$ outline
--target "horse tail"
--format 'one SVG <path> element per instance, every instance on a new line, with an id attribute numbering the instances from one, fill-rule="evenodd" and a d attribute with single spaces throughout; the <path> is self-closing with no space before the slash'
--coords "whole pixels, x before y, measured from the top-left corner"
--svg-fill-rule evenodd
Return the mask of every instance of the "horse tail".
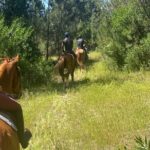
<path id="1" fill-rule="evenodd" d="M 58 61 L 54 67 L 55 72 L 57 69 L 57 71 L 60 70 L 61 70 L 61 69 L 64 65 L 64 59 L 60 58 L 59 57 Z"/>
<path id="2" fill-rule="evenodd" d="M 63 63 L 64 67 L 63 68 L 63 73 L 62 71 L 63 75 L 64 76 L 68 75 L 69 71 L 68 72 L 68 68 L 66 68 L 67 62 L 65 58 L 64 57 Z"/>
<path id="3" fill-rule="evenodd" d="M 64 57 L 64 76 L 66 76 L 67 77 L 72 72 L 72 69 L 74 70 L 73 68 L 75 68 L 75 65 L 76 65 L 76 56 L 74 56 L 74 54 L 71 53 L 67 53 L 66 57 Z M 74 67 L 72 68 L 72 67 Z M 67 55 L 68 55 L 68 56 Z"/>
<path id="4" fill-rule="evenodd" d="M 54 67 L 54 70 L 59 72 L 61 76 L 65 76 L 68 75 L 69 72 L 67 68 L 65 68 L 66 64 L 66 60 L 65 57 L 61 57 L 61 59 L 60 57 L 57 63 Z"/>
<path id="5" fill-rule="evenodd" d="M 77 52 L 77 62 L 82 69 L 84 67 L 85 57 L 85 51 L 83 49 L 79 49 Z"/>

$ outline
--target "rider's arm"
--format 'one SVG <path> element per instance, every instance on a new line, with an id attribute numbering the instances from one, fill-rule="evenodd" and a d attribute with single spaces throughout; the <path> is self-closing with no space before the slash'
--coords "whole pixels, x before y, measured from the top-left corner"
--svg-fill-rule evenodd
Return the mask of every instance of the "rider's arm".
<path id="1" fill-rule="evenodd" d="M 64 45 L 64 41 L 62 41 L 61 47 L 63 53 L 65 50 Z"/>
<path id="2" fill-rule="evenodd" d="M 87 43 L 84 39 L 83 46 L 85 51 L 87 51 L 87 48 L 86 43 Z"/>

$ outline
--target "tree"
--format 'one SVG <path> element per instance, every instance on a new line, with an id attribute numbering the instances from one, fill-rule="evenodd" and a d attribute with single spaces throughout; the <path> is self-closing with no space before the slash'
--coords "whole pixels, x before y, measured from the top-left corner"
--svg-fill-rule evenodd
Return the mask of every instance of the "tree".
<path id="1" fill-rule="evenodd" d="M 139 69 L 142 67 L 149 67 L 149 63 L 150 55 L 147 49 L 148 45 L 149 37 L 149 20 L 148 20 L 144 10 L 141 6 L 139 2 L 139 1 L 130 0 L 130 1 L 111 0 L 105 4 L 102 10 L 103 11 L 107 12 L 102 19 L 101 24 L 103 28 L 103 32 L 99 34 L 104 35 L 107 31 L 107 34 L 101 39 L 106 41 L 102 41 L 103 45 L 104 53 L 108 56 L 116 63 L 119 68 L 127 67 L 131 69 L 136 68 L 134 69 Z"/>

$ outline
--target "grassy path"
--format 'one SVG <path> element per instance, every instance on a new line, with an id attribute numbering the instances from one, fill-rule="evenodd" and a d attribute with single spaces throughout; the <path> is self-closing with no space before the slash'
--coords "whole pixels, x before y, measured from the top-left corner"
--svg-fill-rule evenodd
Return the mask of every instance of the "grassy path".
<path id="1" fill-rule="evenodd" d="M 96 51 L 90 54 L 90 61 L 86 72 L 81 73 L 78 69 L 75 73 L 75 83 L 70 85 L 68 89 L 64 91 L 61 83 L 50 83 L 49 87 L 43 87 L 30 91 L 25 90 L 21 102 L 24 112 L 26 126 L 32 130 L 33 134 L 32 140 L 28 149 L 31 150 L 104 150 L 115 150 L 119 148 L 122 149 L 126 145 L 129 149 L 133 149 L 135 136 L 139 135 L 142 136 L 149 136 L 150 126 L 150 122 L 149 118 L 150 114 L 150 72 L 139 72 L 135 73 L 117 72 L 109 71 L 101 60 L 100 56 Z"/>

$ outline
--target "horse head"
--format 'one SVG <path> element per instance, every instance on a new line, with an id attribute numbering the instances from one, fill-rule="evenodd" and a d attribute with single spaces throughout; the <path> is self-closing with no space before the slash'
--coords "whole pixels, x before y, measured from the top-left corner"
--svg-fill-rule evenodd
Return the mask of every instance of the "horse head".
<path id="1" fill-rule="evenodd" d="M 20 70 L 18 66 L 18 62 L 20 61 L 20 57 L 18 54 L 17 56 L 11 59 L 10 58 L 4 61 L 0 66 L 0 85 L 3 92 L 8 93 L 13 96 L 13 97 L 18 98 L 21 96 L 21 75 Z"/>

